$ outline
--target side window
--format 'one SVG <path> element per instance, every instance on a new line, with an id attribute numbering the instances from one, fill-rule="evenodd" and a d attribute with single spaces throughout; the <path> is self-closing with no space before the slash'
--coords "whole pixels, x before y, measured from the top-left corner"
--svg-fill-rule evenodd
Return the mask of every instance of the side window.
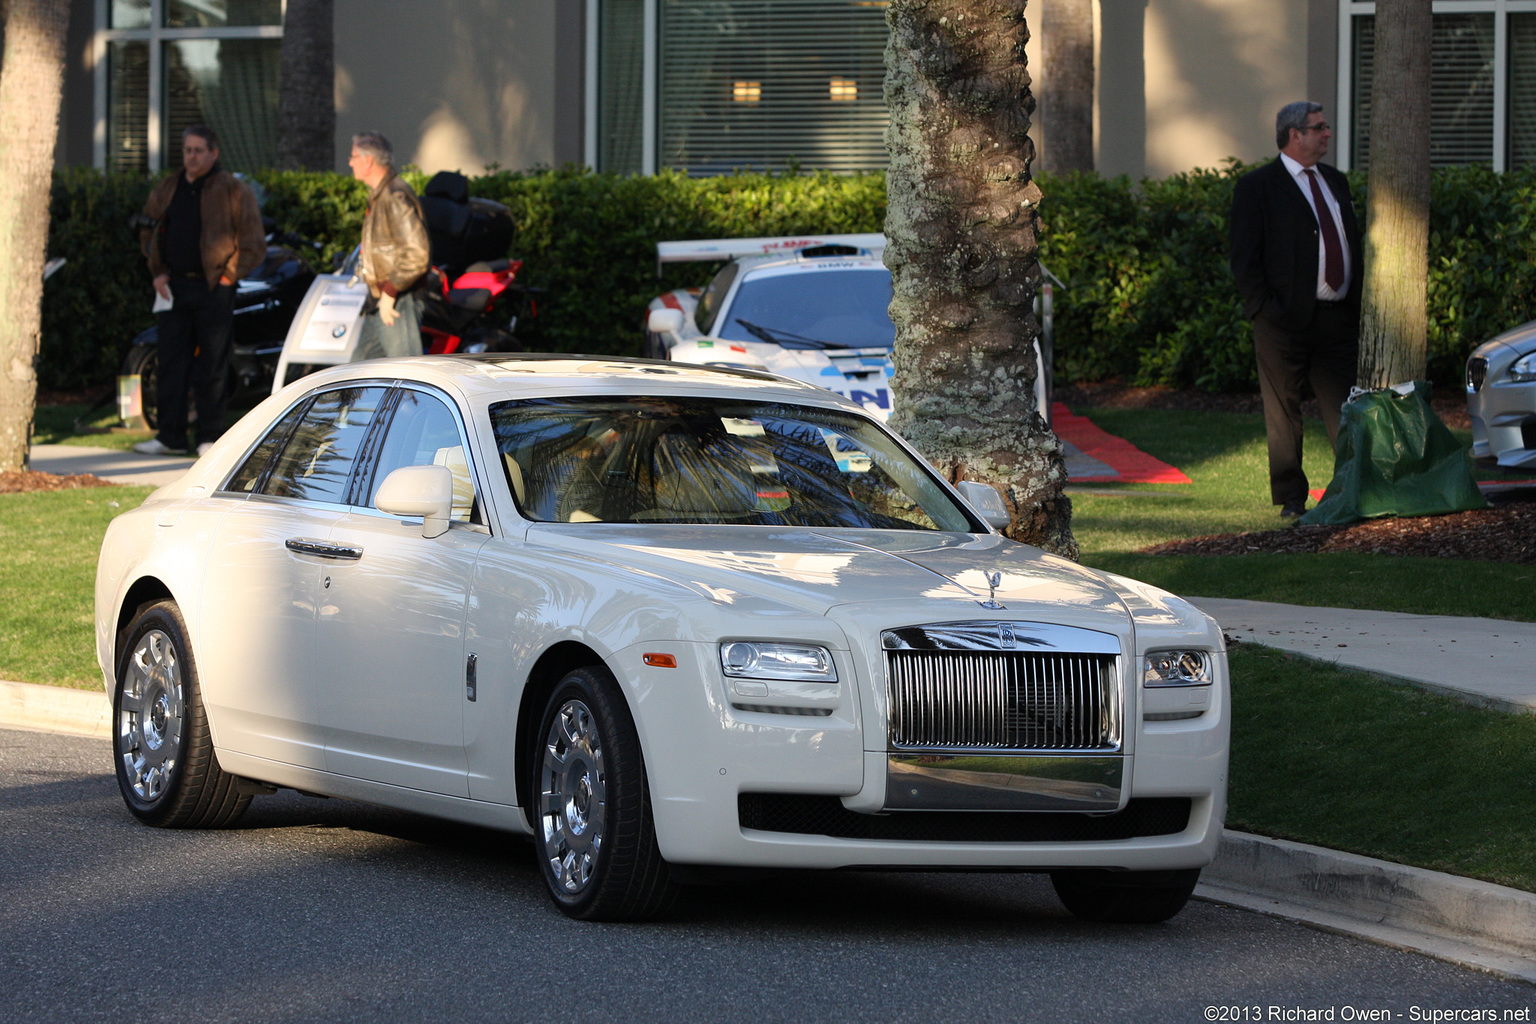
<path id="1" fill-rule="evenodd" d="M 372 506 L 378 489 L 390 472 L 403 467 L 426 465 L 443 465 L 453 473 L 454 481 L 453 522 L 478 522 L 478 508 L 471 474 L 457 420 L 446 404 L 435 396 L 414 390 L 403 389 L 382 444 L 366 504 Z"/>
<path id="2" fill-rule="evenodd" d="M 292 432 L 295 425 L 307 406 L 301 402 L 288 412 L 265 436 L 231 478 L 224 490 L 241 493 L 249 493 L 254 490 L 263 472 L 275 453 L 283 444 Z"/>
<path id="3" fill-rule="evenodd" d="M 261 492 L 269 495 L 335 503 L 345 502 L 348 482 L 360 448 L 388 390 L 382 386 L 344 388 L 320 394 L 313 400 L 278 457 Z"/>
<path id="4" fill-rule="evenodd" d="M 696 322 L 702 333 L 709 334 L 714 326 L 714 321 L 718 315 L 720 304 L 729 290 L 739 270 L 739 265 L 731 261 L 713 278 L 703 294 L 696 309 Z"/>

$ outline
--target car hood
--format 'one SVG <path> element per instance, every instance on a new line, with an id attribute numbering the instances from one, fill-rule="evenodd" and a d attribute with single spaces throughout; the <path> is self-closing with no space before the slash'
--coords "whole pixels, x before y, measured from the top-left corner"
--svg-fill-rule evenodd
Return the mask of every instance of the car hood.
<path id="1" fill-rule="evenodd" d="M 1053 622 L 1125 635 L 1132 620 L 1146 616 L 1185 624 L 1205 618 L 1185 603 L 1152 588 L 1131 589 L 1116 579 L 996 535 L 870 530 L 816 530 L 726 526 L 631 526 L 615 524 L 538 524 L 528 531 L 529 544 L 565 550 L 594 568 L 599 563 L 669 581 L 719 605 L 735 605 L 741 614 L 789 607 L 821 617 L 838 607 L 837 619 L 864 618 L 855 609 L 867 609 L 874 618 L 915 622 L 952 621 L 982 618 Z M 988 573 L 1000 574 L 995 592 L 988 584 Z M 984 606 L 990 599 L 1002 608 Z"/>
<path id="2" fill-rule="evenodd" d="M 1491 362 L 1507 352 L 1509 356 L 1519 356 L 1536 349 L 1536 321 L 1532 321 L 1508 330 L 1481 344 L 1472 352 L 1472 356 L 1487 359 Z"/>

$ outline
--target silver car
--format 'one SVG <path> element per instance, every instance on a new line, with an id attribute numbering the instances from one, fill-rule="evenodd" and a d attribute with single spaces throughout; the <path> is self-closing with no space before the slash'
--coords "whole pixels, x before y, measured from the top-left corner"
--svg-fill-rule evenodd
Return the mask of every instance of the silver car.
<path id="1" fill-rule="evenodd" d="M 1493 461 L 1503 468 L 1536 469 L 1536 320 L 1512 329 L 1479 346 L 1467 361 L 1466 385 L 1473 436 L 1473 454 L 1475 458 Z"/>

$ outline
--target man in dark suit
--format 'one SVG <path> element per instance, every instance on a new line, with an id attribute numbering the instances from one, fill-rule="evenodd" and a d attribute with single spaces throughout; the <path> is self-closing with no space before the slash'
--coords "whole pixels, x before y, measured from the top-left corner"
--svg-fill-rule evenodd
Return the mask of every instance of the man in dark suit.
<path id="1" fill-rule="evenodd" d="M 1331 443 L 1336 443 L 1340 412 L 1357 374 L 1362 245 L 1346 177 L 1335 168 L 1317 163 L 1327 152 L 1332 133 L 1319 104 L 1303 101 L 1282 107 L 1276 120 L 1277 159 L 1243 176 L 1236 185 L 1231 213 L 1229 261 L 1247 314 L 1253 321 L 1256 357 L 1266 424 L 1271 495 L 1283 518 L 1294 519 L 1305 512 L 1309 484 L 1302 466 L 1301 391 L 1308 380 L 1318 398 Z"/>

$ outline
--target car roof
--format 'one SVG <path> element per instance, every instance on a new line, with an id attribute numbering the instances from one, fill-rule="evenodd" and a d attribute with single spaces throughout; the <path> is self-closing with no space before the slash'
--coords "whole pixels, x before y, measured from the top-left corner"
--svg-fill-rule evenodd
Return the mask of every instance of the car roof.
<path id="1" fill-rule="evenodd" d="M 375 360 L 332 367 L 302 379 L 289 386 L 297 392 L 355 379 L 416 381 L 458 391 L 468 399 L 494 401 L 510 398 L 584 394 L 710 395 L 859 409 L 835 393 L 791 378 L 749 369 L 619 357 L 570 354 L 496 353 L 492 354 L 422 356 Z"/>

